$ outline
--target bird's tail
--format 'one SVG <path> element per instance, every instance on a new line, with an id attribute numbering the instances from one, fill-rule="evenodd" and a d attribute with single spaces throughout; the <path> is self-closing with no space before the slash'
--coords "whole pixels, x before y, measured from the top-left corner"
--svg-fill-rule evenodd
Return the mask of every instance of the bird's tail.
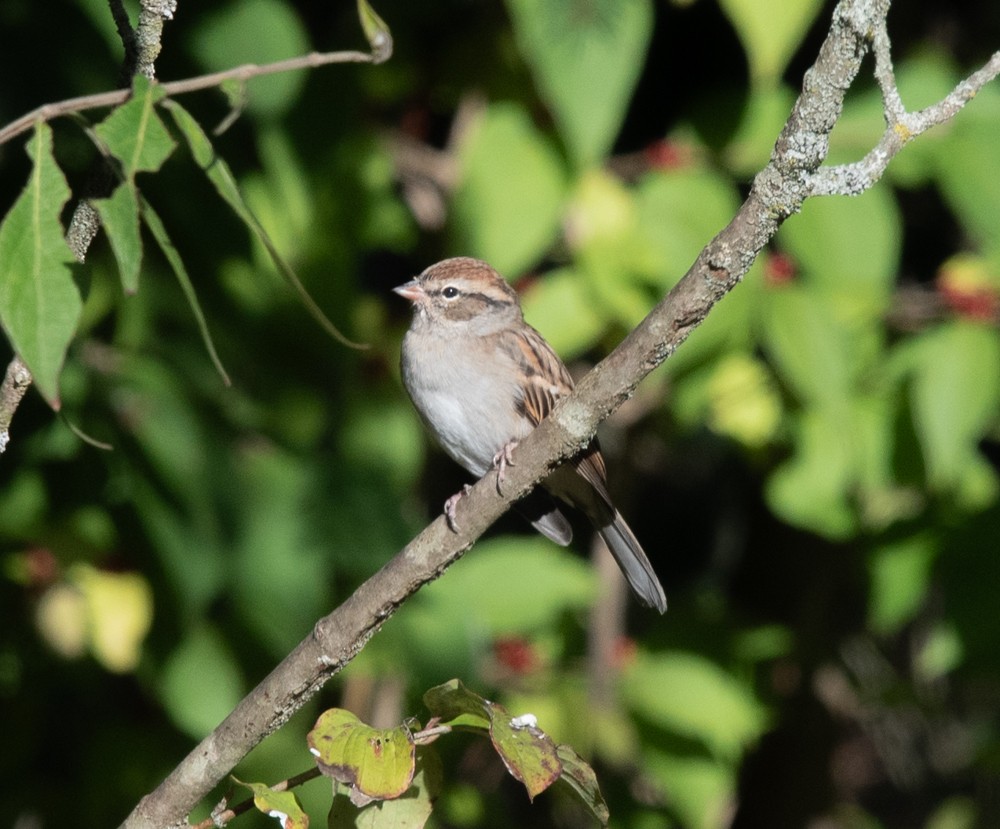
<path id="1" fill-rule="evenodd" d="M 598 529 L 630 586 L 642 603 L 664 613 L 668 607 L 664 591 L 652 566 L 638 541 L 620 514 L 616 510 L 610 523 Z"/>

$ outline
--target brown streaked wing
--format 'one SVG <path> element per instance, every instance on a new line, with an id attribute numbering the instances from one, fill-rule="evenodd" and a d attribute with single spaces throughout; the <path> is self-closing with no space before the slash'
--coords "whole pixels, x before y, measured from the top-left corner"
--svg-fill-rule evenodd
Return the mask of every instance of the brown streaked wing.
<path id="1" fill-rule="evenodd" d="M 562 361 L 537 331 L 526 324 L 523 329 L 512 331 L 504 339 L 503 345 L 508 354 L 518 365 L 524 378 L 523 397 L 516 405 L 532 424 L 536 425 L 550 413 L 557 400 L 572 391 L 573 381 Z"/>

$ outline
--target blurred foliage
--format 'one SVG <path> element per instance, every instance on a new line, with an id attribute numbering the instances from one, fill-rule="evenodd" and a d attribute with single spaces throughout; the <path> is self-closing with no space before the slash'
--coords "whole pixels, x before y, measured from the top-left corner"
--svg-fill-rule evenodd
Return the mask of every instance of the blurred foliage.
<path id="1" fill-rule="evenodd" d="M 445 254 L 485 256 L 519 285 L 527 315 L 579 372 L 601 357 L 681 276 L 701 248 L 729 219 L 769 151 L 828 23 L 831 4 L 590 0 L 384 3 L 376 11 L 391 26 L 396 54 L 382 66 L 338 66 L 248 82 L 247 88 L 185 96 L 184 106 L 207 134 L 245 96 L 243 116 L 211 143 L 176 109 L 124 172 L 163 225 L 145 244 L 140 275 L 129 189 L 99 208 L 111 226 L 68 279 L 63 178 L 78 196 L 97 151 L 71 119 L 0 147 L 0 320 L 8 342 L 34 343 L 38 389 L 20 406 L 0 469 L 0 768 L 14 825 L 114 825 L 326 611 L 388 560 L 465 479 L 427 443 L 395 370 L 408 311 L 388 291 Z M 624 621 L 604 612 L 610 589 L 577 551 L 555 549 L 511 517 L 447 574 L 407 603 L 322 696 L 380 727 L 399 723 L 426 689 L 451 677 L 537 722 L 594 766 L 616 827 L 818 826 L 956 829 L 1000 824 L 1000 654 L 993 592 L 1000 581 L 1000 188 L 1000 88 L 991 86 L 953 121 L 910 144 L 865 196 L 808 201 L 745 280 L 603 430 L 614 490 L 667 587 L 672 609 L 661 619 L 629 603 Z M 165 29 L 157 76 L 166 79 L 318 49 L 363 48 L 355 4 L 280 0 L 183 1 Z M 0 68 L 0 123 L 41 104 L 116 86 L 122 49 L 100 0 L 63 0 L 45 5 L 9 0 L 0 5 Z M 935 2 L 890 17 L 903 100 L 913 109 L 934 101 L 1000 42 L 1000 12 L 988 4 Z M 444 784 L 435 813 L 438 826 L 587 825 L 579 807 L 555 791 L 529 801 L 478 743 L 458 740 L 444 750 Z M 311 705 L 236 770 L 241 779 L 277 781 L 311 764 L 304 737 L 318 709 Z M 860 82 L 832 138 L 832 162 L 863 156 L 883 129 L 877 88 Z M 287 265 L 336 328 L 368 348 L 353 350 L 329 337 L 287 282 Z M 298 795 L 314 820 L 329 807 L 329 789 L 312 783 Z M 105 142 L 119 141 L 116 112 L 87 114 Z M 115 447 L 107 453 L 82 443 L 41 397 L 86 433 Z M 46 239 L 43 260 L 22 247 L 26 227 Z M 202 339 L 209 335 L 233 385 L 222 383 Z M 25 298 L 34 284 L 47 314 Z"/>

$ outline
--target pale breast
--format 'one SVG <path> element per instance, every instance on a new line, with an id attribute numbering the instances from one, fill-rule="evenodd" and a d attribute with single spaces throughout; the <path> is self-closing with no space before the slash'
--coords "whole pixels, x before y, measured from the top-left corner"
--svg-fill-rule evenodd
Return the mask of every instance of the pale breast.
<path id="1" fill-rule="evenodd" d="M 516 373 L 506 361 L 484 353 L 477 342 L 472 349 L 457 349 L 425 337 L 414 337 L 408 334 L 404 341 L 402 365 L 404 383 L 414 404 L 428 428 L 445 451 L 474 475 L 481 476 L 490 468 L 494 455 L 509 441 L 523 438 L 530 430 L 530 424 L 518 413 L 515 403 L 520 393 Z"/>

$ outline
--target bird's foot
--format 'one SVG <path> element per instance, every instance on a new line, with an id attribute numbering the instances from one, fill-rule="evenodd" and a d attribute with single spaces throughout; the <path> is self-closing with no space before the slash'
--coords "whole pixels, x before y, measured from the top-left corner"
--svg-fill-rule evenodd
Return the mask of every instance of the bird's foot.
<path id="1" fill-rule="evenodd" d="M 465 484 L 461 490 L 447 499 L 444 506 L 444 514 L 449 527 L 454 533 L 460 532 L 456 519 L 455 513 L 457 505 L 463 496 L 471 489 L 471 485 Z"/>
<path id="2" fill-rule="evenodd" d="M 497 477 L 496 486 L 498 494 L 502 494 L 501 488 L 504 481 L 507 466 L 513 466 L 512 453 L 520 441 L 515 440 L 511 440 L 500 449 L 493 457 L 493 465 L 497 472 Z"/>

